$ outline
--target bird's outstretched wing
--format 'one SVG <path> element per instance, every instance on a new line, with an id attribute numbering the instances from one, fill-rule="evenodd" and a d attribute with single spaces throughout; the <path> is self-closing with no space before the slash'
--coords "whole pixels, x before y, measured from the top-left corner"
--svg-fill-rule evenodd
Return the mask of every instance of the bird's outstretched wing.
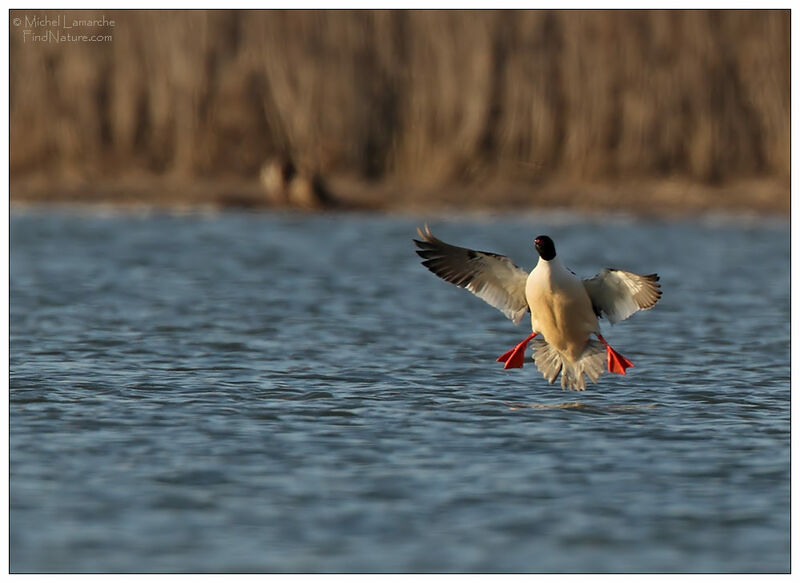
<path id="1" fill-rule="evenodd" d="M 662 295 L 658 274 L 642 275 L 615 269 L 606 268 L 596 275 L 583 280 L 584 286 L 591 300 L 595 312 L 598 316 L 605 315 L 612 324 L 626 319 L 639 310 L 644 310 L 652 308 Z"/>
<path id="2" fill-rule="evenodd" d="M 445 243 L 434 236 L 426 225 L 424 230 L 418 228 L 417 233 L 422 240 L 413 239 L 418 248 L 416 252 L 426 260 L 421 263 L 440 278 L 466 289 L 501 311 L 517 325 L 528 309 L 525 293 L 525 287 L 528 273 L 518 267 L 506 256 L 459 247 Z"/>

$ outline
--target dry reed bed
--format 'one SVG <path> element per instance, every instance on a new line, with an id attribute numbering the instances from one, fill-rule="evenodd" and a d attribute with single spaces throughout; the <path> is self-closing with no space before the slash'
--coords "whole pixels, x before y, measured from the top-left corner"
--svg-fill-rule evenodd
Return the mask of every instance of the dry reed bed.
<path id="1" fill-rule="evenodd" d="M 786 11 L 67 11 L 67 18 L 114 18 L 115 27 L 94 29 L 114 35 L 110 43 L 35 43 L 24 41 L 21 28 L 10 29 L 10 116 L 12 180 L 32 176 L 81 181 L 140 175 L 198 179 L 254 179 L 264 161 L 276 156 L 290 156 L 300 168 L 335 176 L 422 187 L 455 182 L 477 184 L 495 180 L 532 185 L 561 180 L 581 182 L 672 179 L 714 186 L 740 180 L 788 181 L 790 170 L 790 13 Z M 49 12 L 12 11 L 12 17 L 53 15 Z"/>

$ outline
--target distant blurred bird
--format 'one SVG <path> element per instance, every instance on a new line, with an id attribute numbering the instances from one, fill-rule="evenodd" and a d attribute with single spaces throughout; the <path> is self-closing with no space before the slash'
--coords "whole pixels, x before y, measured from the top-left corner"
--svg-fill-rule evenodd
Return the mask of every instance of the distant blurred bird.
<path id="1" fill-rule="evenodd" d="M 270 203 L 277 206 L 288 206 L 300 209 L 313 210 L 337 206 L 337 201 L 330 192 L 319 173 L 308 173 L 300 171 L 288 157 L 272 159 L 263 165 L 260 172 L 260 180 Z"/>
<path id="2" fill-rule="evenodd" d="M 657 274 L 643 275 L 607 268 L 593 277 L 581 280 L 563 264 L 550 237 L 542 235 L 535 238 L 534 245 L 539 255 L 538 264 L 529 274 L 518 267 L 506 256 L 449 245 L 435 237 L 426 225 L 424 230 L 417 228 L 420 240 L 413 239 L 425 267 L 444 280 L 467 289 L 494 307 L 499 309 L 517 325 L 527 311 L 531 313 L 532 333 L 515 347 L 499 357 L 496 361 L 505 363 L 504 368 L 522 368 L 527 344 L 535 338 L 533 360 L 546 380 L 552 384 L 561 372 L 561 389 L 584 390 L 586 386 L 584 375 L 596 384 L 606 365 L 610 372 L 624 375 L 627 368 L 635 365 L 610 346 L 600 333 L 598 318 L 604 315 L 613 324 L 629 317 L 637 311 L 652 308 L 662 295 Z M 589 339 L 593 333 L 598 340 Z"/>
<path id="3" fill-rule="evenodd" d="M 275 158 L 264 163 L 260 172 L 260 180 L 270 202 L 277 205 L 282 205 L 288 203 L 288 186 L 297 173 L 295 166 L 288 158 Z"/>

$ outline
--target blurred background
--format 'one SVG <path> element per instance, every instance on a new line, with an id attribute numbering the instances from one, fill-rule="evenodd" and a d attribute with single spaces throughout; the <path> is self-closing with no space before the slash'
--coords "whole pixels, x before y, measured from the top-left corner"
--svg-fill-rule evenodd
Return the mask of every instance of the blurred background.
<path id="1" fill-rule="evenodd" d="M 289 206 L 320 208 L 335 205 L 382 209 L 562 207 L 614 210 L 689 212 L 706 209 L 788 212 L 790 165 L 790 11 L 737 11 L 538 11 L 13 11 L 10 38 L 11 202 L 92 201 L 156 205 Z M 87 35 L 89 40 L 62 40 L 67 35 Z"/>
<path id="2" fill-rule="evenodd" d="M 790 572 L 790 11 L 14 11 L 10 13 L 9 560 L 11 572 L 81 572 Z M 664 295 L 655 308 L 603 333 L 637 367 L 575 394 L 547 384 L 530 360 L 524 370 L 506 371 L 495 360 L 526 333 L 474 296 L 443 282 L 424 269 L 410 239 L 425 221 L 446 242 L 508 255 L 527 269 L 537 260 L 529 241 L 538 233 L 551 234 L 569 267 L 585 277 L 606 266 L 660 275 Z"/>

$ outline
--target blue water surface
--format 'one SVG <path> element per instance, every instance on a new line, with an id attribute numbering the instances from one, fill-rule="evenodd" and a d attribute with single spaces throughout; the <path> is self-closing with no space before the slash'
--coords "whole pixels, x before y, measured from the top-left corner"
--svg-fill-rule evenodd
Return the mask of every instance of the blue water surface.
<path id="1" fill-rule="evenodd" d="M 609 374 L 580 394 L 547 384 L 530 361 L 520 370 L 505 371 L 494 359 L 528 334 L 478 299 L 421 268 L 410 238 L 425 218 L 355 215 L 103 213 L 28 209 L 11 215 L 10 558 L 13 572 L 785 572 L 789 570 L 790 259 L 788 219 L 706 219 L 666 220 L 558 215 L 428 218 L 435 233 L 448 242 L 509 255 L 526 269 L 535 265 L 534 235 L 550 234 L 566 264 L 583 277 L 608 266 L 661 275 L 664 297 L 654 309 L 603 331 L 607 340 L 637 365 L 624 377 Z"/>

